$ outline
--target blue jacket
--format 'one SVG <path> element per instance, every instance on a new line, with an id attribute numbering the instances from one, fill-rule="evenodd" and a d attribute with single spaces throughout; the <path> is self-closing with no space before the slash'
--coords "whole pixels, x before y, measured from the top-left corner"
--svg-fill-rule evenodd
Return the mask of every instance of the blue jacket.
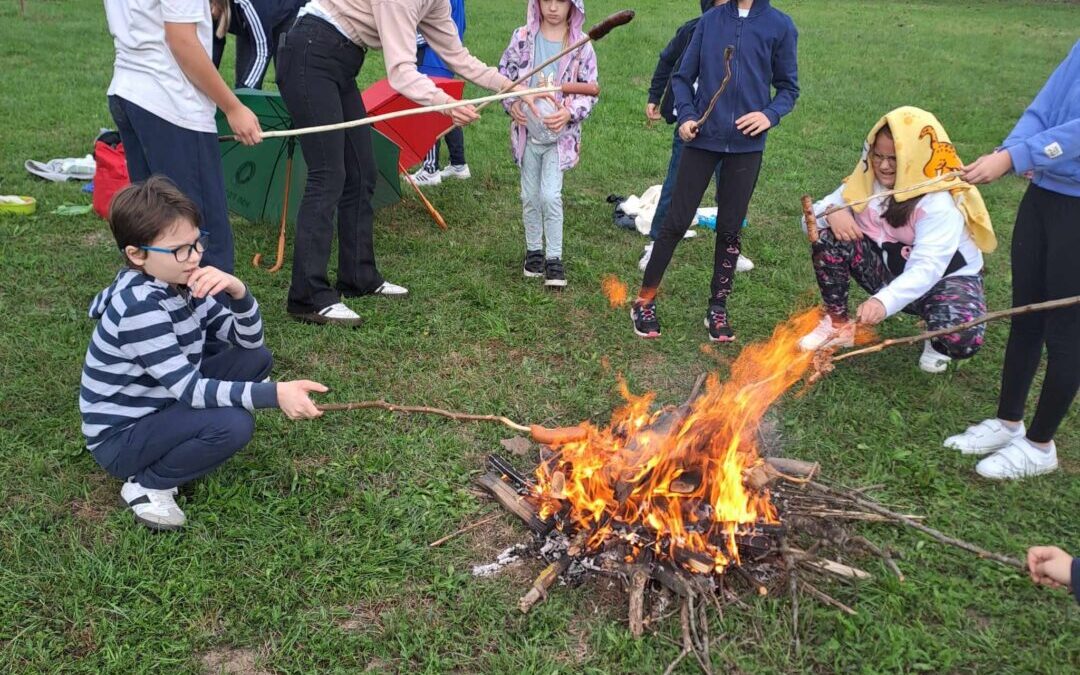
<path id="1" fill-rule="evenodd" d="M 1065 59 L 1052 74 L 1034 100 L 1026 110 L 1002 145 L 1010 154 L 1015 172 L 1019 175 L 1033 171 L 1033 183 L 1045 189 L 1072 196 L 1080 196 L 1080 40 Z"/>
<path id="2" fill-rule="evenodd" d="M 679 66 L 683 53 L 689 43 L 700 17 L 695 17 L 678 28 L 674 36 L 660 53 L 648 91 L 648 102 L 659 106 L 659 111 L 664 120 L 669 124 L 673 124 L 676 120 L 674 112 L 674 97 L 671 85 L 671 80 L 674 72 Z M 703 14 L 713 7 L 713 0 L 700 0 L 701 10 Z"/>
<path id="3" fill-rule="evenodd" d="M 449 69 L 434 50 L 428 47 L 426 43 L 418 47 L 418 54 L 417 71 L 429 76 L 454 77 L 454 73 Z M 449 0 L 452 18 L 458 29 L 459 38 L 463 41 L 466 28 L 465 0 Z"/>
<path id="4" fill-rule="evenodd" d="M 799 93 L 797 73 L 797 31 L 791 18 L 771 6 L 768 0 L 756 0 L 745 19 L 738 16 L 737 2 L 730 2 L 710 10 L 701 17 L 672 82 L 675 94 L 679 125 L 700 118 L 724 77 L 724 52 L 726 45 L 734 46 L 731 81 L 696 138 L 687 146 L 720 152 L 746 153 L 764 151 L 767 132 L 754 137 L 744 136 L 735 126 L 735 120 L 749 112 L 762 111 L 776 127 L 782 117 L 792 110 Z M 692 86 L 696 80 L 698 84 L 696 92 Z"/>

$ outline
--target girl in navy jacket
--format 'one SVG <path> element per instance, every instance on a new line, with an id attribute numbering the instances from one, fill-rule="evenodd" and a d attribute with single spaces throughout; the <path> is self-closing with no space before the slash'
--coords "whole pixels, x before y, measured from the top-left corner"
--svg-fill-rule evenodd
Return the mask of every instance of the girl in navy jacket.
<path id="1" fill-rule="evenodd" d="M 659 284 L 676 246 L 686 232 L 715 170 L 717 174 L 717 236 L 709 303 L 705 321 L 711 341 L 733 341 L 726 306 L 740 249 L 739 231 L 756 184 L 768 129 L 778 124 L 781 117 L 791 111 L 798 96 L 796 44 L 798 34 L 791 18 L 771 6 L 769 0 L 738 0 L 710 9 L 700 19 L 672 82 L 680 134 L 685 144 L 678 168 L 674 193 L 645 271 L 642 286 L 631 312 L 635 333 L 642 338 L 660 337 L 660 328 L 654 301 Z M 725 49 L 732 46 L 731 78 L 703 125 L 698 123 L 725 77 Z"/>

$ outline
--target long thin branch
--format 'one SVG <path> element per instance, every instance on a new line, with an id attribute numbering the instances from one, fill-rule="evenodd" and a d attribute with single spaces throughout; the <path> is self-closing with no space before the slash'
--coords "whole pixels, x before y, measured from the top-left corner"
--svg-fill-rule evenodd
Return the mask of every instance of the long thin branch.
<path id="1" fill-rule="evenodd" d="M 981 558 L 988 559 L 1016 569 L 1022 572 L 1026 572 L 1026 565 L 1020 560 L 985 550 L 968 542 L 948 536 L 941 532 L 883 507 L 876 503 L 856 495 L 815 482 L 811 482 L 807 485 L 816 491 L 845 497 L 866 509 L 882 514 L 926 534 L 939 542 L 957 547 L 975 554 Z"/>
<path id="2" fill-rule="evenodd" d="M 407 406 L 392 404 L 381 400 L 331 404 L 322 404 L 315 407 L 322 411 L 345 411 L 377 408 L 397 413 L 408 414 L 416 413 L 437 415 L 460 421 L 487 421 L 498 422 L 512 429 L 523 432 L 530 432 L 531 428 L 517 423 L 503 416 L 470 414 L 449 411 L 442 409 L 424 406 Z"/>
<path id="3" fill-rule="evenodd" d="M 852 616 L 858 615 L 855 610 L 825 593 L 803 580 L 799 582 L 801 588 L 817 599 L 846 613 Z"/>
<path id="4" fill-rule="evenodd" d="M 877 352 L 889 347 L 906 344 L 911 344 L 962 331 L 984 323 L 1000 319 L 1034 312 L 1052 310 L 1080 304 L 1080 295 L 1071 297 L 1020 306 L 988 313 L 975 319 L 950 327 L 928 332 L 913 336 L 885 340 L 872 346 L 847 352 L 831 358 L 832 364 L 859 355 Z"/>

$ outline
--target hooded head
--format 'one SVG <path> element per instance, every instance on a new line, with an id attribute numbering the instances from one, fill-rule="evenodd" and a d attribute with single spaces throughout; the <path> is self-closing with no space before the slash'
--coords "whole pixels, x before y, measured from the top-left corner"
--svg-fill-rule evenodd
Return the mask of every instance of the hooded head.
<path id="1" fill-rule="evenodd" d="M 567 36 L 567 42 L 575 42 L 584 36 L 583 29 L 585 18 L 584 0 L 566 0 L 570 5 L 568 16 L 569 30 Z M 530 35 L 539 30 L 542 20 L 542 0 L 529 0 L 527 15 L 527 25 Z"/>

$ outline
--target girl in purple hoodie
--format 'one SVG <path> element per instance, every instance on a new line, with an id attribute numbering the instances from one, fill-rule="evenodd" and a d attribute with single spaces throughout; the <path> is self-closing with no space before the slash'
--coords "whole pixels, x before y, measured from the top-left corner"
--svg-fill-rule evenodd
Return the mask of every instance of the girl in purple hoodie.
<path id="1" fill-rule="evenodd" d="M 545 100 L 537 101 L 542 117 L 535 116 L 531 110 L 517 99 L 504 100 L 504 107 L 512 118 L 510 130 L 512 154 L 521 171 L 521 191 L 526 242 L 526 253 L 523 267 L 524 277 L 543 277 L 547 287 L 565 287 L 566 279 L 562 259 L 563 210 L 562 205 L 562 173 L 574 167 L 579 157 L 581 122 L 590 115 L 596 97 L 556 95 L 552 106 Z M 526 25 L 515 30 L 500 61 L 499 72 L 512 80 L 555 55 L 584 36 L 582 28 L 585 17 L 584 0 L 529 0 Z M 557 83 L 595 83 L 598 77 L 595 51 L 587 44 L 546 67 L 528 83 L 537 87 L 543 80 Z"/>

